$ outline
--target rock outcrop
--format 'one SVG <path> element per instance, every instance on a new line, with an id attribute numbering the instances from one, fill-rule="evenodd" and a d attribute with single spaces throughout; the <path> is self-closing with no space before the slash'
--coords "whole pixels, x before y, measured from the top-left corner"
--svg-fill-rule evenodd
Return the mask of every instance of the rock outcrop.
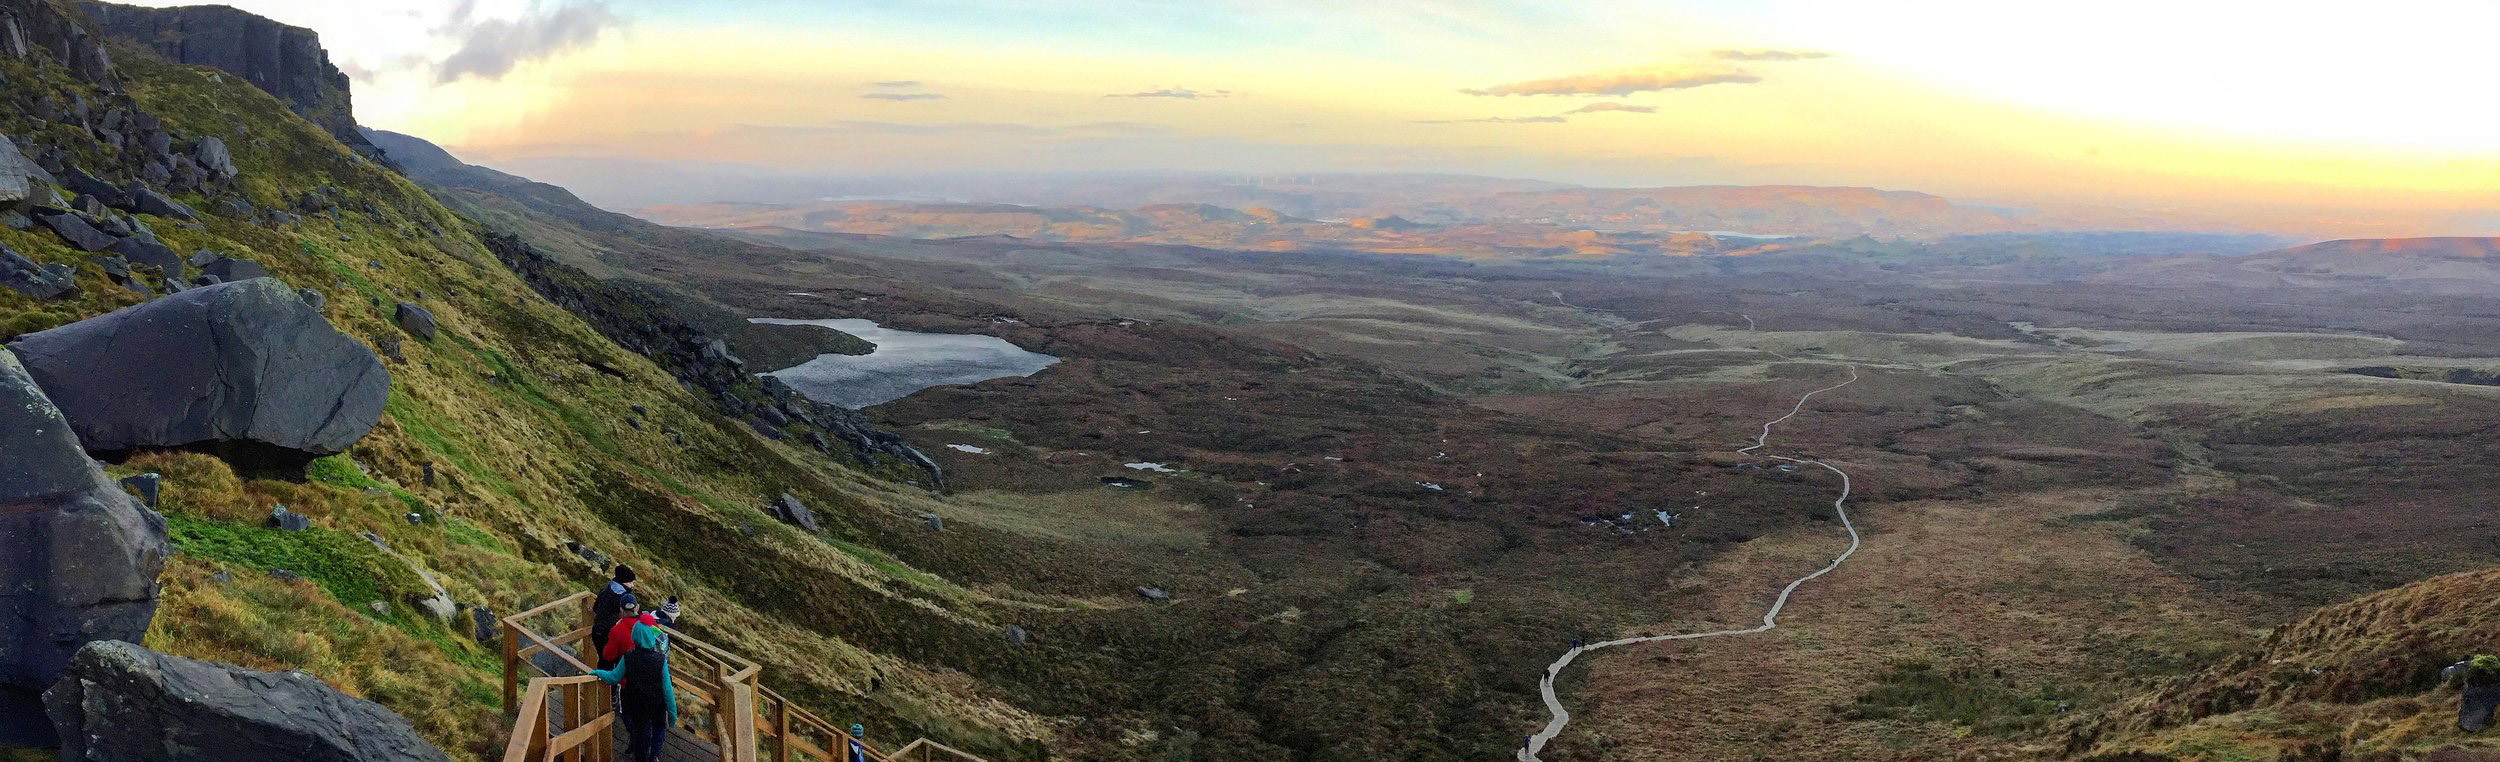
<path id="1" fill-rule="evenodd" d="M 204 5 L 168 8 L 139 7 L 91 1 L 79 3 L 104 35 L 134 41 L 177 63 L 212 67 L 236 75 L 278 98 L 298 114 L 326 130 L 354 150 L 372 157 L 381 155 L 357 129 L 350 104 L 350 79 L 330 62 L 315 31 L 281 23 L 226 6 Z"/>
<path id="2" fill-rule="evenodd" d="M 314 457 L 340 452 L 374 427 L 388 395 L 388 375 L 371 350 L 334 330 L 318 312 L 276 279 L 258 278 L 198 288 L 14 340 L 10 345 L 64 413 L 88 450 L 102 452 L 184 447 L 214 450 L 245 467 L 289 467 Z"/>
<path id="3" fill-rule="evenodd" d="M 11 352 L 0 348 L 0 459 L 0 745 L 45 745 L 51 742 L 51 727 L 40 721 L 40 693 L 59 677 L 81 645 L 97 639 L 138 639 L 144 634 L 156 608 L 156 576 L 163 566 L 167 532 L 164 520 L 124 492 L 83 451 L 66 420 Z"/>
<path id="4" fill-rule="evenodd" d="M 100 641 L 79 650 L 61 682 L 46 694 L 46 707 L 62 738 L 61 760 L 89 762 L 448 762 L 449 757 L 420 738 L 407 721 L 377 704 L 344 695 L 305 672 L 263 672 L 161 654 L 126 642 Z"/>

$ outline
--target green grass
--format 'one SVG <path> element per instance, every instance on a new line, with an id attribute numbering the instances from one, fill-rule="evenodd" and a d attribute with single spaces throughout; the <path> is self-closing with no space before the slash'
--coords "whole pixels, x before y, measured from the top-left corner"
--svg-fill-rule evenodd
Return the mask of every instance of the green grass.
<path id="1" fill-rule="evenodd" d="M 375 601 L 402 602 L 431 592 L 404 564 L 385 556 L 362 538 L 317 526 L 296 532 L 204 520 L 177 513 L 167 515 L 171 543 L 185 554 L 261 571 L 284 570 L 309 580 L 333 598 L 355 610 L 368 611 L 367 605 Z"/>
<path id="2" fill-rule="evenodd" d="M 1876 684 L 1844 709 L 1844 715 L 1853 720 L 1883 719 L 1948 723 L 1977 733 L 2000 734 L 2039 729 L 2058 716 L 2060 704 L 2073 702 L 2079 695 L 2052 685 L 2022 686 L 1987 669 L 1976 667 L 1941 668 L 1922 659 L 1896 662 L 1877 678 Z"/>

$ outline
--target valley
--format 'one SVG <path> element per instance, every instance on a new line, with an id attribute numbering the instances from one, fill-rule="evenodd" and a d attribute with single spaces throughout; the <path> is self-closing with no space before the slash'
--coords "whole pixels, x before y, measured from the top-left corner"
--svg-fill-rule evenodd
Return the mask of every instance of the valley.
<path id="1" fill-rule="evenodd" d="M 531 4 L 516 21 L 458 3 L 425 35 L 452 58 L 336 61 L 313 32 L 236 9 L 0 0 L 0 367 L 0 622 L 0 758 L 291 757 L 525 762 L 605 745 L 624 726 L 731 759 L 827 758 L 999 760 L 2076 760 L 2080 762 L 2449 762 L 2500 757 L 2500 739 L 2458 728 L 2448 666 L 2500 640 L 2500 449 L 2500 238 L 2315 240 L 2217 204 L 1995 203 L 1855 185 L 1793 185 L 1800 168 L 1680 157 L 1677 171 L 1780 178 L 1757 184 L 1588 184 L 1438 170 L 1426 152 L 1500 153 L 1468 131 L 1572 129 L 1673 114 L 1626 99 L 1721 95 L 1821 52 L 1727 47 L 1693 59 L 1724 71 L 1430 86 L 1462 104 L 1609 100 L 1521 116 L 1367 115 L 1452 141 L 1323 172 L 1193 169 L 1242 145 L 1192 148 L 1172 169 L 1063 171 L 821 172 L 704 159 L 829 136 L 864 167 L 928 159 L 924 142 L 1005 166 L 1058 149 L 1163 139 L 1181 126 L 1068 115 L 1194 105 L 1286 112 L 1328 105 L 1244 90 L 1170 87 L 1078 94 L 882 77 L 798 124 L 670 125 L 745 72 L 599 78 L 661 94 L 602 128 L 689 152 L 470 163 L 421 137 L 359 126 L 351 82 L 391 107 L 512 76 L 556 89 L 521 48 L 596 45 L 626 5 Z M 960 110 L 999 97 L 1061 104 L 1005 121 L 827 119 L 841 108 Z M 571 105 L 520 99 L 467 134 L 489 142 L 548 128 Z M 669 622 L 598 629 L 626 582 Z M 630 633 L 629 670 L 586 676 L 607 633 Z M 641 708 L 601 712 L 612 681 Z M 1292 151 L 1339 151 L 1297 126 Z M 571 189 L 505 169 L 564 172 Z"/>

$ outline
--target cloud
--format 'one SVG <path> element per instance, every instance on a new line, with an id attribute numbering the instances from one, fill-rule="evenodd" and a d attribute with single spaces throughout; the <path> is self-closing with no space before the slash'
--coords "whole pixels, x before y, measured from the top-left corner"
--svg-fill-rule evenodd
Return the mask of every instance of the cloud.
<path id="1" fill-rule="evenodd" d="M 1202 91 L 1184 88 L 1165 88 L 1147 91 L 1129 93 L 1111 94 L 1103 96 L 1109 98 L 1164 98 L 1194 100 L 1205 98 L 1217 98 L 1228 97 L 1233 94 L 1227 90 L 1216 90 Z"/>
<path id="2" fill-rule="evenodd" d="M 914 101 L 947 99 L 945 95 L 937 93 L 919 92 L 896 93 L 892 92 L 873 92 L 860 95 L 859 98 L 895 101 Z"/>
<path id="3" fill-rule="evenodd" d="M 555 7 L 552 11 L 511 19 L 476 19 L 474 0 L 464 0 L 456 5 L 446 23 L 434 32 L 460 41 L 457 50 L 435 66 L 437 83 L 450 83 L 464 78 L 497 79 L 523 63 L 590 44 L 604 32 L 624 26 L 624 19 L 612 11 L 604 0 L 580 0 Z"/>
<path id="4" fill-rule="evenodd" d="M 1569 120 L 1563 116 L 1532 116 L 1528 117 L 1491 117 L 1467 119 L 1415 120 L 1416 124 L 1457 124 L 1480 123 L 1522 124 L 1539 123 L 1563 123 Z"/>
<path id="5" fill-rule="evenodd" d="M 1722 60 L 1745 61 L 1791 61 L 1828 58 L 1831 54 L 1817 51 L 1780 50 L 1774 49 L 1747 50 L 1738 49 L 1723 49 L 1710 52 L 1711 57 Z"/>
<path id="6" fill-rule="evenodd" d="M 1617 103 L 1608 102 L 1591 104 L 1563 113 L 1570 114 L 1604 112 L 1654 113 L 1658 110 L 1655 106 Z"/>
<path id="7" fill-rule="evenodd" d="M 893 89 L 912 89 L 920 87 L 922 83 L 918 80 L 888 80 L 871 83 L 873 87 Z"/>
<path id="8" fill-rule="evenodd" d="M 901 135 L 945 135 L 968 134 L 1004 135 L 1057 135 L 1061 130 L 1055 127 L 1019 123 L 991 122 L 917 123 L 847 120 L 818 125 L 736 125 L 738 130 L 779 135 L 845 135 L 868 134 Z"/>
<path id="9" fill-rule="evenodd" d="M 1595 95 L 1622 96 L 1640 92 L 1685 89 L 1716 84 L 1747 84 L 1761 82 L 1761 77 L 1740 70 L 1726 69 L 1666 69 L 1661 70 L 1563 77 L 1510 83 L 1482 89 L 1462 89 L 1462 93 L 1479 96 L 1546 95 Z"/>

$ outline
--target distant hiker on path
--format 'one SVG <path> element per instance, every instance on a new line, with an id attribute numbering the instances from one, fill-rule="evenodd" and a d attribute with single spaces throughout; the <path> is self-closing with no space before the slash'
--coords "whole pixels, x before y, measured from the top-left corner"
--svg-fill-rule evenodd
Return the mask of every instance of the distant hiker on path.
<path id="1" fill-rule="evenodd" d="M 637 647 L 625 653 L 615 667 L 592 671 L 592 675 L 609 684 L 621 684 L 617 693 L 628 741 L 627 756 L 636 762 L 655 762 L 665 734 L 677 721 L 677 709 L 669 669 L 667 652 L 659 642 L 659 632 L 655 627 L 634 623 L 628 636 Z"/>
<path id="2" fill-rule="evenodd" d="M 629 596 L 636 579 L 634 571 L 624 564 L 619 564 L 614 567 L 611 580 L 602 585 L 594 601 L 590 636 L 594 652 L 605 653 L 607 649 L 607 635 L 614 626 L 620 615 L 623 597 Z M 603 663 L 599 667 L 604 668 L 609 664 Z"/>
<path id="3" fill-rule="evenodd" d="M 2457 723 L 2458 728 L 2465 732 L 2477 732 L 2489 725 L 2496 708 L 2500 708 L 2500 657 L 2489 654 L 2478 654 L 2447 667 L 2441 671 L 2442 682 L 2459 681 L 2463 687 Z"/>
<path id="4" fill-rule="evenodd" d="M 863 725 L 855 723 L 849 727 L 849 738 L 843 762 L 869 762 L 867 750 L 864 743 L 865 729 Z"/>

